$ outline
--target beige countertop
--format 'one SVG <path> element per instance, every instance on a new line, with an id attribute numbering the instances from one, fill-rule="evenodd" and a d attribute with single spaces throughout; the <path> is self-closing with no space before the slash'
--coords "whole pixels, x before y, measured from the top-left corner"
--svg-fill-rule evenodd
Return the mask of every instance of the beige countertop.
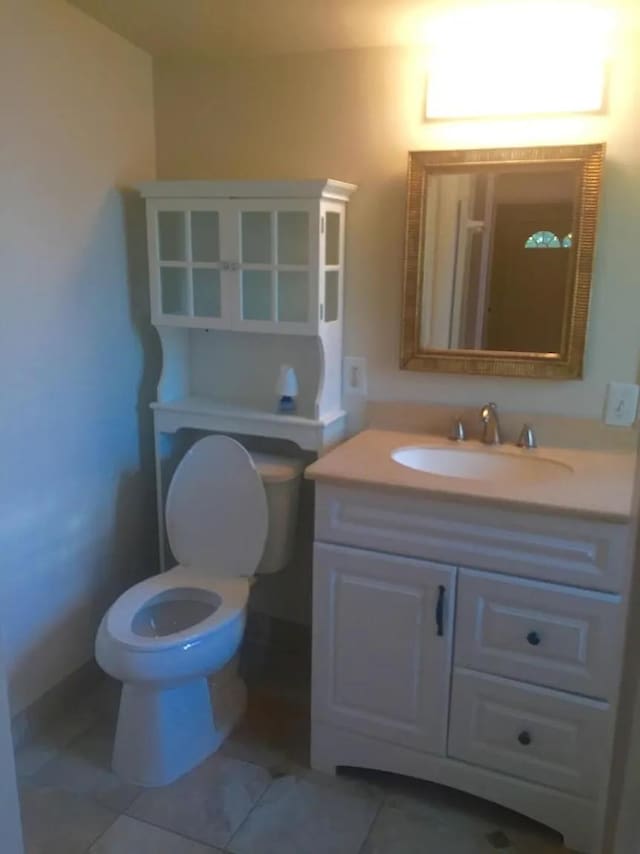
<path id="1" fill-rule="evenodd" d="M 328 453 L 306 469 L 305 476 L 310 479 L 342 486 L 370 487 L 419 493 L 444 500 L 462 500 L 537 510 L 542 510 L 590 516 L 617 522 L 627 522 L 631 518 L 636 455 L 634 451 L 551 447 L 523 450 L 511 445 L 491 447 L 472 440 L 459 445 L 439 436 L 372 429 L 365 430 Z M 417 445 L 447 448 L 479 449 L 497 454 L 512 454 L 549 459 L 569 466 L 573 471 L 546 479 L 520 481 L 514 478 L 485 480 L 437 475 L 408 468 L 392 459 L 391 454 L 396 448 Z"/>

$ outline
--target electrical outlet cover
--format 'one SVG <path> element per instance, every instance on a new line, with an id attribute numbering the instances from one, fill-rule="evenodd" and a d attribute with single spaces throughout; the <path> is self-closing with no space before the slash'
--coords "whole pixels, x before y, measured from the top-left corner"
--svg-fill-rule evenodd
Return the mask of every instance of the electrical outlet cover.
<path id="1" fill-rule="evenodd" d="M 363 357 L 344 357 L 343 364 L 343 394 L 348 395 L 366 397 L 367 393 L 366 359 Z"/>
<path id="2" fill-rule="evenodd" d="M 605 424 L 615 426 L 632 426 L 636 421 L 640 389 L 638 385 L 630 383 L 609 382 L 607 392 L 604 417 Z"/>

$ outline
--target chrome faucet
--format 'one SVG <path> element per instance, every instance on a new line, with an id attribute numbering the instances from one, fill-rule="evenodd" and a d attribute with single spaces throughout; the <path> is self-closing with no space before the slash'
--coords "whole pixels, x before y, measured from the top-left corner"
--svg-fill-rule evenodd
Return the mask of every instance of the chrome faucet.
<path id="1" fill-rule="evenodd" d="M 482 440 L 485 444 L 496 445 L 502 443 L 496 403 L 491 402 L 482 407 L 480 415 L 482 421 L 484 425 Z"/>

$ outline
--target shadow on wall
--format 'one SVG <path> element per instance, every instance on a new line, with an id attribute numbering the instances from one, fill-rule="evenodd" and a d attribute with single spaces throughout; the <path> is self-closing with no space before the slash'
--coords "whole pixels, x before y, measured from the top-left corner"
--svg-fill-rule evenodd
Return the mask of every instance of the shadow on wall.
<path id="1" fill-rule="evenodd" d="M 314 484 L 303 480 L 300 486 L 300 493 L 295 544 L 291 561 L 279 571 L 272 574 L 258 575 L 250 593 L 249 610 L 255 613 L 263 614 L 273 618 L 306 626 L 311 626 L 312 590 L 312 560 L 314 517 Z M 313 460 L 308 458 L 305 465 L 310 465 Z"/>
<path id="2" fill-rule="evenodd" d="M 156 400 L 157 390 L 162 368 L 162 358 L 160 341 L 155 329 L 151 324 L 149 294 L 149 274 L 147 250 L 145 204 L 137 191 L 126 189 L 122 191 L 127 258 L 130 316 L 142 348 L 142 371 L 138 392 L 138 429 L 141 470 L 147 477 L 150 488 L 151 508 L 155 504 L 153 415 L 149 405 Z M 154 535 L 154 548 L 157 539 Z"/>
<path id="3" fill-rule="evenodd" d="M 120 189 L 126 254 L 128 298 L 130 320 L 139 342 L 142 354 L 140 376 L 137 392 L 136 415 L 139 468 L 123 471 L 119 477 L 113 520 L 113 528 L 99 585 L 93 598 L 94 607 L 90 627 L 94 633 L 106 609 L 123 592 L 139 581 L 158 572 L 158 560 L 153 415 L 150 405 L 156 398 L 162 363 L 160 341 L 150 319 L 150 315 L 145 205 L 138 192 L 128 188 Z"/>
<path id="4" fill-rule="evenodd" d="M 139 469 L 124 471 L 119 478 L 115 507 L 113 531 L 101 586 L 94 597 L 95 611 L 91 622 L 96 628 L 108 606 L 124 591 L 139 581 L 158 572 L 158 544 L 156 511 L 153 414 L 150 405 L 156 398 L 162 363 L 160 342 L 150 318 L 145 204 L 137 191 L 126 188 L 120 191 L 123 210 L 124 240 L 126 248 L 127 278 L 130 320 L 139 342 L 142 354 L 140 377 L 137 392 L 136 414 Z"/>
<path id="5" fill-rule="evenodd" d="M 158 571 L 151 403 L 160 371 L 160 348 L 149 320 L 144 206 L 137 194 L 113 190 L 103 196 L 94 216 L 74 236 L 82 251 L 67 256 L 64 266 L 52 266 L 40 277 L 32 276 L 16 281 L 17 299 L 30 306 L 30 335 L 26 337 L 19 312 L 7 333 L 16 355 L 6 393 L 11 402 L 4 425 L 11 453 L 5 460 L 0 499 L 0 540 L 3 544 L 2 620 L 5 630 L 13 710 L 19 712 L 91 658 L 98 621 L 115 597 L 142 577 Z"/>

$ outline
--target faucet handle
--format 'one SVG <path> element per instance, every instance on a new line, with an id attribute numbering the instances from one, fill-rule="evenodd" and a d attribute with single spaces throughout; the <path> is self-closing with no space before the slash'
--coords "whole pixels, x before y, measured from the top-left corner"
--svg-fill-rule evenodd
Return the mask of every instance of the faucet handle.
<path id="1" fill-rule="evenodd" d="M 533 427 L 529 424 L 525 423 L 522 428 L 520 435 L 517 442 L 517 446 L 523 448 L 528 449 L 537 448 L 537 443 Z"/>
<path id="2" fill-rule="evenodd" d="M 449 434 L 449 438 L 453 441 L 464 441 L 466 438 L 465 430 L 463 422 L 461 418 L 456 418 L 452 423 L 451 430 Z"/>
<path id="3" fill-rule="evenodd" d="M 497 414 L 497 404 L 493 402 L 489 402 L 483 406 L 480 412 L 480 416 L 482 421 L 486 423 L 490 419 L 491 415 L 496 416 Z"/>

